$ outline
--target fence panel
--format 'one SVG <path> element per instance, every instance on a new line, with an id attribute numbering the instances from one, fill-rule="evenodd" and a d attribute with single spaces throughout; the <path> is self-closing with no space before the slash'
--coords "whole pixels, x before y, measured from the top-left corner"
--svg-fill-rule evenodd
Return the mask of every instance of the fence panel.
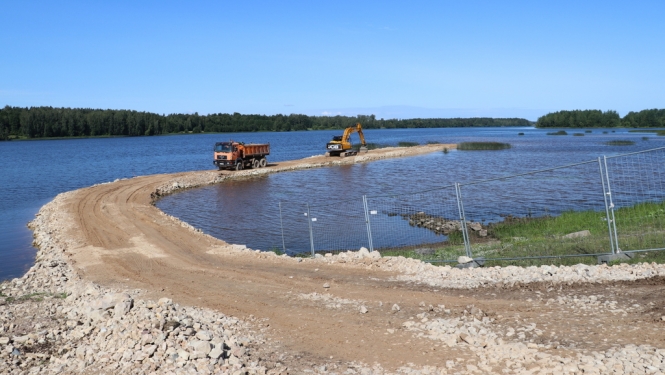
<path id="1" fill-rule="evenodd" d="M 601 173 L 601 163 L 597 160 L 567 166 L 496 179 L 469 183 L 460 185 L 472 254 L 474 258 L 483 257 L 487 259 L 548 258 L 562 258 L 611 252 L 611 247 Z"/>
<path id="2" fill-rule="evenodd" d="M 401 255 L 429 261 L 455 261 L 460 255 L 469 255 L 475 258 L 483 257 L 487 260 L 519 260 L 527 263 L 536 258 L 558 259 L 558 263 L 577 263 L 580 257 L 612 253 L 617 247 L 624 251 L 642 251 L 665 250 L 665 147 L 657 149 L 606 158 L 500 178 L 452 185 L 417 193 L 369 197 L 355 196 L 347 200 L 315 205 L 287 202 L 280 202 L 280 223 L 284 250 L 290 255 L 311 254 L 312 248 L 321 253 L 357 250 L 361 247 L 377 250 L 386 255 Z"/>
<path id="3" fill-rule="evenodd" d="M 298 255 L 306 255 L 311 254 L 310 239 L 307 213 L 308 209 L 307 205 L 299 202 L 294 202 L 284 201 L 279 203 L 280 213 L 279 223 L 282 236 L 282 251 L 291 256 Z"/>
<path id="4" fill-rule="evenodd" d="M 616 233 L 619 249 L 623 251 L 634 251 L 665 250 L 665 147 L 631 154 L 607 157 L 605 161 L 607 168 L 616 225 Z"/>
<path id="5" fill-rule="evenodd" d="M 358 195 L 349 200 L 337 201 L 327 204 L 310 206 L 310 215 L 315 252 L 328 253 L 336 253 L 349 250 L 356 251 L 363 247 L 369 248 L 369 242 L 362 196 Z"/>
<path id="6" fill-rule="evenodd" d="M 465 255 L 464 245 L 462 237 L 458 206 L 454 185 L 442 188 L 418 193 L 376 197 L 367 197 L 367 203 L 374 250 L 378 250 L 384 255 L 399 255 L 428 260 L 454 260 L 461 255 Z"/>

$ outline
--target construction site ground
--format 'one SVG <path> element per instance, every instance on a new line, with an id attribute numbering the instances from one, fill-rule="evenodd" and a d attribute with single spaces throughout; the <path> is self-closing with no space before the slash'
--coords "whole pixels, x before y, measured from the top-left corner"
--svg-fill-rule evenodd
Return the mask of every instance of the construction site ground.
<path id="1" fill-rule="evenodd" d="M 166 187 L 174 186 L 173 191 L 242 174 L 248 178 L 255 174 L 375 160 L 387 157 L 401 157 L 455 147 L 451 145 L 434 145 L 403 149 L 398 156 L 393 149 L 377 150 L 352 158 L 337 159 L 321 156 L 281 163 L 273 163 L 266 169 L 243 171 L 211 171 L 138 177 L 81 189 L 68 196 L 61 208 L 63 212 L 62 228 L 73 243 L 67 253 L 80 276 L 103 286 L 144 290 L 146 298 L 168 297 L 183 305 L 207 307 L 239 318 L 253 321 L 256 330 L 269 338 L 268 344 L 252 349 L 262 361 L 283 363 L 293 374 L 327 365 L 327 370 L 341 372 L 352 363 L 378 364 L 388 372 L 403 367 L 445 366 L 450 359 L 461 366 L 478 362 L 477 354 L 462 345 L 449 346 L 439 341 L 417 336 L 403 325 L 408 320 L 421 322 L 426 313 L 427 319 L 452 318 L 471 314 L 474 307 L 500 327 L 526 327 L 535 324 L 538 334 L 531 331 L 503 339 L 546 345 L 544 352 L 562 357 L 632 344 L 665 348 L 665 278 L 621 282 L 560 284 L 538 283 L 465 289 L 444 289 L 411 282 L 395 281 L 396 271 L 384 269 L 380 262 L 333 264 L 307 259 L 300 261 L 248 251 L 234 251 L 234 247 L 200 232 L 159 211 L 152 203 L 161 195 L 171 193 Z M 612 308 L 622 313 L 609 313 L 607 309 L 582 308 L 575 301 L 585 297 L 616 302 Z M 325 294 L 331 303 L 312 297 Z M 551 303 L 552 299 L 571 303 Z"/>

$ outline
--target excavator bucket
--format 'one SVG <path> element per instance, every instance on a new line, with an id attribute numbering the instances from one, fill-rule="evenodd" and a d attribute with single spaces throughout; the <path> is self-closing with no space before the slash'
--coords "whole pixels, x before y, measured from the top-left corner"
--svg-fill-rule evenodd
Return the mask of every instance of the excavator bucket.
<path id="1" fill-rule="evenodd" d="M 360 152 L 364 153 L 368 152 L 368 148 L 365 146 L 360 146 L 359 151 Z"/>

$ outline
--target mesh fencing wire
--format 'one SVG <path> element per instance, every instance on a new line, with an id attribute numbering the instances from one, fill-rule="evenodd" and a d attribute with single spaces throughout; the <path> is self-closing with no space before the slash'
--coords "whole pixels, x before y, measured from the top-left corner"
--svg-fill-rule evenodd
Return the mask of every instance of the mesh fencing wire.
<path id="1" fill-rule="evenodd" d="M 665 250 L 665 169 L 665 147 L 641 152 L 604 158 L 606 166 L 615 222 L 615 237 L 618 248 L 622 251 L 638 251 Z"/>
<path id="2" fill-rule="evenodd" d="M 519 175 L 459 185 L 467 224 L 468 239 L 473 257 L 483 257 L 489 260 L 509 260 L 533 258 L 559 258 L 585 256 L 607 253 L 610 248 L 610 237 L 608 231 L 606 207 L 604 202 L 601 163 L 597 160 L 572 165 L 527 173 Z M 532 188 L 536 181 L 540 187 L 536 192 Z"/>
<path id="3" fill-rule="evenodd" d="M 283 250 L 290 255 L 356 251 L 362 247 L 380 251 L 383 255 L 404 256 L 430 261 L 454 262 L 461 255 L 494 261 L 545 259 L 558 260 L 628 251 L 665 250 L 665 147 L 637 153 L 607 157 L 565 166 L 487 180 L 456 184 L 414 193 L 368 197 L 360 196 L 328 204 L 313 205 L 288 202 L 280 202 L 280 221 Z"/>
<path id="4" fill-rule="evenodd" d="M 367 204 L 372 235 L 373 249 L 380 251 L 382 255 L 406 256 L 426 260 L 442 259 L 451 260 L 461 255 L 465 255 L 463 239 L 459 230 L 461 226 L 459 209 L 454 185 L 442 188 L 418 193 L 389 196 L 367 197 Z"/>
<path id="5" fill-rule="evenodd" d="M 308 205 L 298 202 L 287 201 L 289 202 L 279 202 L 280 227 L 282 242 L 281 247 L 283 252 L 291 256 L 298 256 L 311 254 L 309 226 L 308 225 Z"/>
<path id="6" fill-rule="evenodd" d="M 336 253 L 344 251 L 357 251 L 361 247 L 369 248 L 369 239 L 367 229 L 365 210 L 362 197 L 355 197 L 355 198 L 342 201 L 336 201 L 333 203 L 310 206 L 310 222 L 312 229 L 312 235 L 315 253 Z"/>

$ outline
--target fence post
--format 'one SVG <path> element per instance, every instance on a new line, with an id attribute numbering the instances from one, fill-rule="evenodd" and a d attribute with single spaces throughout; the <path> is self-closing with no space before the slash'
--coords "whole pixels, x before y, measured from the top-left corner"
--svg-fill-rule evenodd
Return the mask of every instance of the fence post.
<path id="1" fill-rule="evenodd" d="M 372 238 L 370 221 L 370 217 L 366 195 L 363 195 L 363 203 L 365 215 L 367 230 L 368 239 L 369 251 L 373 253 L 373 243 Z"/>
<path id="2" fill-rule="evenodd" d="M 279 201 L 279 207 L 280 223 L 282 240 L 283 248 L 283 253 L 286 254 L 285 241 L 284 234 L 283 221 L 282 216 L 281 201 Z"/>
<path id="3" fill-rule="evenodd" d="M 310 213 L 310 207 L 308 202 L 307 204 L 307 212 L 306 214 L 308 222 L 310 238 L 311 254 L 313 258 L 315 254 L 314 243 L 312 225 L 312 219 Z"/>
<path id="4" fill-rule="evenodd" d="M 455 183 L 457 201 L 461 224 L 461 227 L 464 241 L 465 249 L 467 257 L 472 258 L 472 254 L 467 229 L 465 215 L 464 211 L 460 185 L 459 183 Z"/>
<path id="5" fill-rule="evenodd" d="M 612 254 L 616 254 L 613 232 L 612 227 L 612 221 L 610 213 L 610 205 L 608 201 L 608 197 L 609 193 L 607 191 L 605 179 L 605 175 L 606 171 L 604 171 L 603 164 L 600 157 L 598 157 L 598 161 L 601 181 L 606 212 L 606 219 L 608 227 L 608 232 L 610 244 L 611 252 Z"/>
<path id="6" fill-rule="evenodd" d="M 609 198 L 609 209 L 611 216 L 611 222 L 613 231 L 615 248 L 613 253 L 620 253 L 621 251 L 619 244 L 617 232 L 616 227 L 616 220 L 614 210 L 615 205 L 614 205 L 612 196 L 608 169 L 607 164 L 607 158 L 604 154 L 603 159 L 604 163 L 605 177 L 607 185 L 607 195 Z"/>

